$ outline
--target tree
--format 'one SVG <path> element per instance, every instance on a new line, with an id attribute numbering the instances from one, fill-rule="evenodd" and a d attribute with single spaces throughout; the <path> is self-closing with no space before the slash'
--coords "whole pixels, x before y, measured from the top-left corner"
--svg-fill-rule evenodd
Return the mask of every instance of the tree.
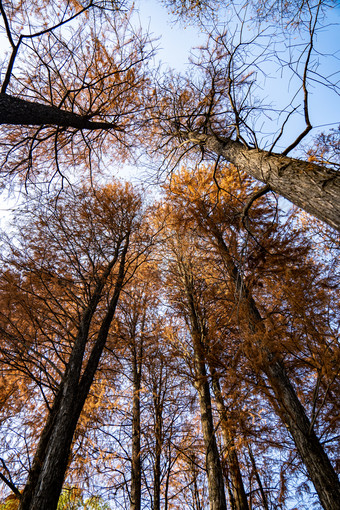
<path id="1" fill-rule="evenodd" d="M 171 212 L 171 202 L 167 203 L 169 210 L 166 209 L 168 227 L 167 242 L 169 253 L 169 263 L 167 285 L 171 293 L 170 302 L 184 320 L 192 338 L 193 355 L 187 361 L 191 369 L 194 386 L 199 396 L 202 427 L 206 448 L 206 458 L 210 503 L 211 507 L 221 508 L 225 503 L 225 495 L 219 495 L 217 485 L 224 486 L 222 470 L 222 465 L 215 435 L 217 430 L 221 428 L 226 455 L 223 463 L 228 476 L 226 481 L 230 481 L 231 489 L 229 493 L 232 509 L 249 509 L 235 444 L 238 440 L 238 424 L 231 425 L 230 412 L 232 404 L 226 408 L 221 390 L 218 371 L 223 364 L 226 348 L 230 349 L 236 359 L 234 346 L 225 346 L 225 350 L 217 347 L 219 337 L 224 335 L 220 329 L 226 314 L 219 304 L 219 290 L 217 284 L 211 283 L 215 280 L 212 260 L 205 261 L 206 252 L 193 226 L 185 220 L 184 226 L 178 218 L 175 210 Z M 229 373 L 224 375 L 230 393 L 237 393 L 232 389 L 233 380 Z M 214 413 L 211 385 L 218 413 L 217 418 L 218 426 L 214 425 Z M 224 337 L 220 343 L 227 343 Z M 172 230 L 172 237 L 168 234 Z M 212 461 L 212 457 L 218 460 Z"/>
<path id="2" fill-rule="evenodd" d="M 188 13 L 210 37 L 184 77 L 168 73 L 156 83 L 146 64 L 153 53 L 148 36 L 133 28 L 133 17 L 124 4 L 109 0 L 0 2 L 1 21 L 8 46 L 2 62 L 2 89 L 0 95 L 2 186 L 25 183 L 30 199 L 16 216 L 16 226 L 1 237 L 0 309 L 0 478 L 6 488 L 0 495 L 6 508 L 20 506 L 21 510 L 54 509 L 59 504 L 103 506 L 108 498 L 113 507 L 191 508 L 226 507 L 225 483 L 233 510 L 286 504 L 290 488 L 299 483 L 304 496 L 313 481 L 324 509 L 338 508 L 340 497 L 335 471 L 338 416 L 339 330 L 338 289 L 339 263 L 334 256 L 337 240 L 332 228 L 339 228 L 339 130 L 312 135 L 311 90 L 316 81 L 338 93 L 336 74 L 327 76 L 320 67 L 316 36 L 328 7 L 323 0 L 228 3 L 228 18 L 223 18 L 214 1 L 168 0 L 177 15 Z M 129 185 L 95 186 L 92 181 L 95 172 L 111 172 L 111 165 L 144 153 L 146 148 L 160 155 L 170 176 L 164 204 L 145 218 L 141 195 Z M 261 99 L 261 86 L 266 94 L 274 63 L 292 94 L 284 103 L 267 106 Z M 330 225 L 328 229 L 296 211 L 284 213 L 275 191 Z M 160 223 L 165 238 L 144 265 Z M 87 172 L 93 185 L 79 188 L 74 183 Z M 51 197 L 51 179 L 58 177 L 60 187 Z M 250 176 L 266 185 L 259 189 Z M 187 169 L 176 170 L 182 161 Z"/>
<path id="3" fill-rule="evenodd" d="M 36 5 L 26 2 L 11 6 L 1 3 L 1 14 L 11 54 L 2 64 L 5 71 L 0 97 L 0 121 L 5 141 L 1 144 L 2 174 L 3 180 L 19 174 L 25 181 L 35 180 L 40 172 L 70 178 L 70 166 L 80 166 L 91 171 L 92 165 L 97 168 L 108 145 L 113 150 L 109 156 L 127 157 L 132 146 L 138 145 L 137 134 L 141 127 L 145 109 L 144 100 L 149 81 L 146 70 L 146 64 L 152 53 L 147 36 L 132 28 L 128 13 L 112 2 L 90 0 L 84 3 L 65 1 L 65 5 L 52 2 L 40 2 Z"/>
<path id="4" fill-rule="evenodd" d="M 326 508 L 336 508 L 339 500 L 337 493 L 340 488 L 337 476 L 313 428 L 313 421 L 310 421 L 290 379 L 280 350 L 275 345 L 275 331 L 278 327 L 276 323 L 267 322 L 268 313 L 265 305 L 256 300 L 244 276 L 245 270 L 240 264 L 244 261 L 238 261 L 237 244 L 238 235 L 242 239 L 237 213 L 242 203 L 242 193 L 233 188 L 232 177 L 222 180 L 219 192 L 212 188 L 214 180 L 204 175 L 205 167 L 200 172 L 196 169 L 196 177 L 184 170 L 172 183 L 172 199 L 176 201 L 178 210 L 185 210 L 193 218 L 197 218 L 196 227 L 211 239 L 211 247 L 219 253 L 221 262 L 228 276 L 238 302 L 237 307 L 241 333 L 245 340 L 250 359 L 257 360 L 256 364 L 265 376 L 272 392 L 266 393 L 274 407 L 292 435 L 296 446 L 318 493 L 321 504 Z M 267 234 L 270 238 L 270 248 L 263 236 L 258 248 L 262 254 L 258 260 L 263 263 L 270 254 L 276 253 L 279 258 L 283 256 L 285 249 L 290 250 L 288 238 L 281 241 L 276 237 L 277 246 L 270 232 L 274 235 L 275 229 L 270 230 L 267 226 Z M 257 234 L 261 238 L 254 220 L 250 229 L 246 229 L 256 242 Z M 311 267 L 306 263 L 306 277 L 310 279 Z M 323 328 L 323 320 L 320 314 L 318 328 Z M 182 217 L 182 222 L 194 221 L 188 218 Z M 262 222 L 265 217 L 265 212 L 262 208 L 261 213 Z M 327 344 L 327 336 L 323 336 L 322 342 Z M 299 274 L 303 271 L 300 263 L 298 270 Z M 304 243 L 302 250 L 309 249 Z M 290 255 L 286 251 L 286 262 Z M 226 167 L 220 172 L 227 172 Z M 293 254 L 296 246 L 292 245 Z M 294 283 L 298 285 L 296 278 Z"/>
<path id="5" fill-rule="evenodd" d="M 228 162 L 265 184 L 263 193 L 271 190 L 340 231 L 340 179 L 338 167 L 335 161 L 318 163 L 300 153 L 300 160 L 290 155 L 293 150 L 297 151 L 312 129 L 310 106 L 310 91 L 314 81 L 314 69 L 318 64 L 314 46 L 320 20 L 320 2 L 307 3 L 308 20 L 303 24 L 306 28 L 300 48 L 293 48 L 286 33 L 282 33 L 278 26 L 262 26 L 249 30 L 250 21 L 244 13 L 234 10 L 232 20 L 236 28 L 219 31 L 215 29 L 210 33 L 207 44 L 192 60 L 191 69 L 187 76 L 166 77 L 158 90 L 157 115 L 160 126 L 157 131 L 160 139 L 155 150 L 165 154 L 165 167 L 171 172 L 183 157 L 188 164 L 193 158 Z M 282 69 L 283 75 L 292 81 L 295 94 L 287 108 L 265 106 L 252 90 L 264 87 L 263 82 L 270 77 L 267 62 Z M 261 123 L 266 124 L 266 118 L 274 114 L 282 123 L 268 136 L 263 136 Z M 293 120 L 299 113 L 304 120 L 304 127 L 294 140 L 290 140 L 289 126 L 295 132 Z M 330 90 L 338 90 L 330 77 L 318 75 L 318 80 Z M 287 143 L 286 148 L 278 149 L 281 143 Z M 289 53 L 285 54 L 284 45 L 289 46 Z M 288 143 L 284 140 L 288 133 Z"/>
<path id="6" fill-rule="evenodd" d="M 119 311 L 116 321 L 116 335 L 121 339 L 123 355 L 129 366 L 127 377 L 132 388 L 131 445 L 131 473 L 130 510 L 140 510 L 142 499 L 142 456 L 141 407 L 142 382 L 146 361 L 150 354 L 150 344 L 152 337 L 157 335 L 155 323 L 156 319 L 154 315 L 157 308 L 157 285 L 152 265 L 148 264 L 136 274 L 131 286 L 127 286 L 119 306 Z"/>
<path id="7" fill-rule="evenodd" d="M 271 40 L 264 35 L 267 29 L 257 28 L 258 34 L 243 40 L 244 27 L 247 22 L 235 7 L 230 9 L 233 20 L 238 20 L 240 25 L 231 36 L 214 32 L 210 35 L 215 48 L 209 45 L 201 61 L 196 63 L 202 72 L 197 84 L 191 77 L 170 85 L 165 82 L 171 96 L 164 104 L 161 92 L 150 94 L 150 79 L 143 64 L 153 52 L 147 52 L 148 38 L 134 34 L 127 39 L 127 24 L 119 20 L 118 8 L 108 8 L 109 4 L 91 1 L 84 6 L 68 4 L 62 15 L 45 5 L 33 13 L 40 22 L 44 8 L 54 21 L 51 26 L 20 33 L 20 27 L 28 21 L 19 7 L 8 12 L 3 4 L 1 9 L 6 35 L 11 48 L 0 99 L 1 123 L 20 127 L 5 130 L 7 141 L 3 145 L 3 175 L 10 176 L 20 171 L 26 179 L 30 177 L 33 163 L 37 174 L 41 155 L 48 153 L 51 173 L 65 177 L 67 165 L 86 161 L 87 166 L 101 161 L 100 154 L 107 147 L 125 157 L 149 135 L 160 133 L 161 137 L 175 142 L 178 148 L 192 146 L 222 157 L 266 184 L 265 190 L 271 189 L 339 231 L 340 175 L 337 169 L 287 155 L 298 147 L 312 129 L 309 107 L 310 84 L 315 80 L 336 91 L 338 87 L 331 77 L 321 77 L 315 73 L 315 38 L 326 3 L 319 0 L 284 3 L 277 8 L 266 3 L 256 4 L 259 18 L 271 19 L 280 13 L 290 17 L 295 13 L 294 22 L 304 34 L 302 50 L 296 55 L 286 35 L 276 24 Z M 260 110 L 266 116 L 268 111 L 252 98 L 251 90 L 255 84 L 255 72 L 263 73 L 263 60 L 273 60 L 284 70 L 292 68 L 292 81 L 297 81 L 295 97 L 301 96 L 301 106 L 293 104 L 279 113 L 284 119 L 269 141 L 260 141 L 261 129 L 256 127 Z M 301 113 L 306 123 L 300 134 L 281 152 L 273 152 L 295 116 Z M 214 2 L 180 2 L 180 11 L 205 8 Z M 18 68 L 21 56 L 37 62 L 34 69 L 13 72 Z M 275 44 L 288 44 L 293 56 L 281 57 L 281 50 L 276 51 Z M 67 27 L 79 22 L 78 31 L 65 37 Z M 114 34 L 114 40 L 108 40 L 107 33 Z M 37 130 L 20 126 L 39 126 Z M 140 132 L 141 126 L 147 126 L 147 131 Z M 116 58 L 114 62 L 109 57 L 113 52 Z M 148 114 L 152 110 L 152 124 Z"/>
<path id="8" fill-rule="evenodd" d="M 56 508 L 66 470 L 74 432 L 91 386 L 108 336 L 122 287 L 145 257 L 148 243 L 146 230 L 142 224 L 141 199 L 128 185 L 122 186 L 117 183 L 96 192 L 85 190 L 67 195 L 56 205 L 52 200 L 32 214 L 35 220 L 35 232 L 22 225 L 21 243 L 25 247 L 19 262 L 8 257 L 5 265 L 21 270 L 19 274 L 13 269 L 10 281 L 7 272 L 3 275 L 3 285 L 14 284 L 22 296 L 23 305 L 12 299 L 7 316 L 3 316 L 3 334 L 9 341 L 16 342 L 16 331 L 21 333 L 22 349 L 31 344 L 29 332 L 51 345 L 61 358 L 65 368 L 57 371 L 58 376 L 53 394 L 48 396 L 48 416 L 41 434 L 27 482 L 21 497 L 20 508 Z M 29 329 L 21 330 L 20 318 L 11 311 L 16 306 L 31 306 L 33 298 L 38 303 L 36 314 L 29 314 L 29 321 L 35 320 Z M 49 320 L 52 327 L 52 334 L 43 329 Z M 62 340 L 58 348 L 58 338 L 66 340 L 65 348 Z M 69 321 L 60 321 L 64 313 Z M 47 316 L 41 315 L 43 309 L 47 311 Z M 19 253 L 13 245 L 16 257 Z"/>
<path id="9" fill-rule="evenodd" d="M 171 246 L 174 258 L 172 270 L 172 278 L 178 283 L 176 300 L 181 310 L 188 327 L 192 339 L 194 358 L 193 369 L 194 377 L 193 384 L 198 394 L 200 408 L 201 422 L 205 446 L 206 464 L 209 492 L 210 510 L 221 510 L 226 509 L 226 501 L 223 476 L 218 448 L 215 434 L 210 390 L 205 357 L 205 330 L 204 317 L 201 312 L 198 297 L 199 292 L 193 271 L 194 263 L 190 256 L 190 242 L 179 232 L 175 230 Z M 178 294 L 184 294 L 184 299 L 180 298 Z"/>

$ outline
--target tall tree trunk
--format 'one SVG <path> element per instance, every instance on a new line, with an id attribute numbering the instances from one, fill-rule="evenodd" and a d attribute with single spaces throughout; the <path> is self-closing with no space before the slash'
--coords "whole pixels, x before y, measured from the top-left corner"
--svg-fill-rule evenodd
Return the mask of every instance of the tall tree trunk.
<path id="1" fill-rule="evenodd" d="M 136 351 L 136 345 L 135 347 L 132 358 L 133 368 L 133 396 L 132 419 L 132 444 L 131 467 L 131 501 L 130 510 L 140 510 L 141 506 L 141 438 L 140 415 L 140 400 L 141 378 L 141 360 Z"/>
<path id="2" fill-rule="evenodd" d="M 330 462 L 328 457 L 319 441 L 293 386 L 289 379 L 282 362 L 276 354 L 269 351 L 267 347 L 258 342 L 257 346 L 261 363 L 261 368 L 266 376 L 276 398 L 274 406 L 278 411 L 282 420 L 287 427 L 294 441 L 301 458 L 307 469 L 309 476 L 315 487 L 324 510 L 340 510 L 340 485 L 339 480 Z M 239 311 L 246 319 L 251 333 L 265 333 L 265 329 L 261 315 L 251 294 L 244 283 L 241 274 L 235 264 L 224 241 L 222 234 L 215 225 L 211 225 L 211 229 L 218 244 L 219 250 L 228 272 L 235 286 L 236 293 L 239 297 L 240 301 Z"/>
<path id="3" fill-rule="evenodd" d="M 227 422 L 227 414 L 220 386 L 219 380 L 213 369 L 211 369 L 212 378 L 212 382 L 216 403 L 220 416 L 223 440 L 228 453 L 227 454 L 227 461 L 231 484 L 232 498 L 234 504 L 235 510 L 249 510 L 248 503 L 244 487 L 235 444 L 234 439 Z"/>
<path id="4" fill-rule="evenodd" d="M 155 445 L 155 456 L 153 469 L 154 473 L 153 510 L 160 510 L 161 492 L 161 456 L 163 444 L 163 404 L 161 380 L 162 376 L 162 370 L 160 370 L 160 375 L 158 385 L 156 380 L 153 389 L 154 414 L 155 426 L 154 424 Z"/>
<path id="5" fill-rule="evenodd" d="M 230 139 L 224 139 L 212 134 L 207 135 L 191 132 L 183 135 L 189 140 L 215 153 L 256 179 L 269 185 L 272 190 L 339 231 L 340 231 L 340 172 L 335 170 L 309 162 L 273 153 L 259 149 L 250 149 L 240 142 Z"/>
<path id="6" fill-rule="evenodd" d="M 210 510 L 226 510 L 226 499 L 224 487 L 223 473 L 215 435 L 212 412 L 210 390 L 205 365 L 200 353 L 195 352 L 196 376 L 195 386 L 198 392 L 202 427 L 206 457 L 206 465 L 208 481 L 209 495 Z"/>
<path id="7" fill-rule="evenodd" d="M 208 482 L 210 510 L 226 510 L 226 500 L 223 475 L 219 451 L 217 445 L 213 420 L 210 390 L 206 369 L 205 360 L 204 345 L 202 339 L 204 335 L 195 298 L 195 294 L 192 275 L 188 274 L 188 269 L 183 261 L 179 261 L 179 268 L 182 274 L 184 288 L 187 299 L 189 316 L 191 327 L 191 335 L 193 343 L 194 353 L 195 372 L 196 378 L 194 385 L 198 392 L 201 420 L 202 429 L 205 448 L 207 474 Z"/>
<path id="8" fill-rule="evenodd" d="M 44 428 L 20 502 L 19 510 L 56 510 L 68 463 L 73 438 L 77 423 L 95 375 L 101 355 L 105 345 L 111 323 L 113 318 L 124 279 L 125 258 L 128 247 L 128 237 L 120 258 L 119 269 L 115 287 L 107 312 L 102 321 L 98 334 L 82 376 L 81 371 L 91 321 L 97 307 L 106 280 L 115 264 L 118 256 L 111 262 L 97 286 L 90 304 L 84 313 L 76 340 L 63 379 Z"/>

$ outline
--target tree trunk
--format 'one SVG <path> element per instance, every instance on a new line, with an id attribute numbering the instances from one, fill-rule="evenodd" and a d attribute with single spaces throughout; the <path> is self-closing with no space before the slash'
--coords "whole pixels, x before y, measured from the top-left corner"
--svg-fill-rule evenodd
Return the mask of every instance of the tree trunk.
<path id="1" fill-rule="evenodd" d="M 125 258 L 128 247 L 128 236 L 121 257 L 115 288 L 105 316 L 103 320 L 83 374 L 80 378 L 84 355 L 91 321 L 97 307 L 105 282 L 116 262 L 117 257 L 111 262 L 97 286 L 90 304 L 84 314 L 64 377 L 41 436 L 25 488 L 22 495 L 19 510 L 56 510 L 68 463 L 73 438 L 77 423 L 93 380 L 107 337 L 114 314 L 124 279 Z"/>
<path id="2" fill-rule="evenodd" d="M 227 510 L 223 474 L 219 452 L 217 445 L 213 420 L 210 390 L 205 363 L 204 330 L 196 297 L 194 278 L 189 263 L 181 251 L 181 246 L 179 249 L 176 253 L 178 274 L 179 273 L 185 296 L 185 312 L 187 321 L 190 325 L 190 332 L 192 340 L 194 353 L 194 367 L 195 379 L 193 383 L 197 391 L 199 400 L 201 423 L 205 449 L 206 469 L 208 482 L 209 500 L 209 504 L 210 510 Z"/>
<path id="3" fill-rule="evenodd" d="M 202 429 L 205 448 L 210 510 L 226 510 L 226 500 L 223 475 L 219 452 L 217 445 L 213 420 L 210 390 L 206 369 L 205 361 L 204 346 L 202 342 L 203 333 L 196 302 L 192 276 L 188 274 L 188 270 L 183 261 L 179 261 L 179 268 L 182 275 L 184 288 L 187 299 L 188 308 L 194 352 L 195 373 L 196 377 L 194 385 L 198 392 Z"/>
<path id="4" fill-rule="evenodd" d="M 195 464 L 195 456 L 194 452 L 190 458 L 190 467 L 192 475 L 193 482 L 193 506 L 194 510 L 202 510 L 202 506 L 201 504 L 199 488 L 198 479 L 198 469 L 196 465 Z"/>
<path id="5" fill-rule="evenodd" d="M 158 380 L 158 386 L 155 381 L 153 389 L 154 415 L 155 423 L 154 431 L 155 437 L 155 446 L 154 475 L 154 487 L 153 510 L 160 510 L 161 490 L 161 457 L 163 442 L 163 401 L 162 397 L 161 380 Z M 159 373 L 162 374 L 162 369 Z M 161 379 L 162 375 L 160 375 L 160 379 Z"/>
<path id="6" fill-rule="evenodd" d="M 265 374 L 276 398 L 276 407 L 282 420 L 287 427 L 295 443 L 297 449 L 318 494 L 321 504 L 325 510 L 340 510 L 340 483 L 327 455 L 317 437 L 282 363 L 275 353 L 270 352 L 267 347 L 262 346 L 259 341 L 257 346 L 261 360 L 261 369 Z M 261 315 L 251 294 L 243 282 L 242 276 L 235 265 L 221 233 L 216 227 L 211 225 L 211 229 L 217 241 L 219 250 L 227 268 L 229 274 L 235 285 L 236 292 L 240 300 L 239 310 L 247 319 L 250 332 L 265 333 Z"/>
<path id="7" fill-rule="evenodd" d="M 0 124 L 31 126 L 53 125 L 61 127 L 69 127 L 78 129 L 99 130 L 117 129 L 116 125 L 106 122 L 90 121 L 88 117 L 60 109 L 56 107 L 36 102 L 29 101 L 1 93 L 0 96 Z"/>
<path id="8" fill-rule="evenodd" d="M 226 501 L 223 478 L 223 474 L 215 434 L 211 405 L 210 390 L 205 365 L 200 355 L 195 352 L 196 373 L 197 378 L 195 386 L 198 392 L 202 427 L 206 456 L 206 464 L 208 481 L 209 493 L 210 510 L 226 510 Z"/>
<path id="9" fill-rule="evenodd" d="M 140 510 L 141 506 L 141 439 L 140 416 L 140 400 L 141 378 L 141 359 L 138 359 L 137 353 L 135 347 L 132 358 L 133 366 L 133 397 L 132 420 L 132 444 L 131 467 L 131 501 L 130 510 Z"/>
<path id="10" fill-rule="evenodd" d="M 339 231 L 340 231 L 340 172 L 323 166 L 258 149 L 250 149 L 241 143 L 230 139 L 222 139 L 212 134 L 207 135 L 191 132 L 182 136 L 197 144 L 221 156 L 226 160 L 253 177 L 269 185 L 272 190 Z"/>
<path id="11" fill-rule="evenodd" d="M 233 436 L 227 424 L 227 414 L 223 398 L 220 387 L 219 381 L 213 370 L 211 370 L 212 376 L 212 382 L 216 403 L 220 416 L 223 440 L 228 453 L 227 461 L 231 484 L 232 498 L 234 504 L 235 510 L 249 510 L 248 503 L 244 487 L 240 468 L 236 449 Z"/>
<path id="12" fill-rule="evenodd" d="M 226 500 L 224 487 L 223 474 L 215 434 L 211 405 L 210 390 L 205 365 L 200 356 L 195 353 L 196 372 L 197 378 L 195 386 L 198 392 L 201 418 L 202 429 L 205 447 L 206 459 L 206 465 L 208 481 L 210 510 L 226 510 Z"/>

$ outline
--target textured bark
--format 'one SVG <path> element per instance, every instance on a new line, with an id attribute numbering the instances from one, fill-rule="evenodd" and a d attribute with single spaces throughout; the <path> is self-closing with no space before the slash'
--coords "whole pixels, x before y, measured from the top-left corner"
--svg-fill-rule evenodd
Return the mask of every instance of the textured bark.
<path id="1" fill-rule="evenodd" d="M 237 453 L 235 447 L 234 438 L 227 424 L 227 413 L 220 387 L 219 381 L 216 375 L 213 373 L 212 382 L 216 403 L 220 416 L 223 440 L 228 453 L 227 456 L 227 461 L 231 485 L 232 498 L 235 510 L 249 510 L 248 503 L 244 487 L 240 468 Z"/>
<path id="2" fill-rule="evenodd" d="M 226 510 L 226 500 L 224 487 L 223 474 L 216 440 L 212 414 L 210 390 L 205 365 L 200 352 L 195 352 L 195 359 L 197 379 L 196 384 L 196 388 L 198 392 L 202 427 L 204 441 L 206 454 L 206 465 L 208 481 L 209 495 L 210 510 Z"/>
<path id="3" fill-rule="evenodd" d="M 239 142 L 229 139 L 221 139 L 214 135 L 204 135 L 191 132 L 183 135 L 191 141 L 221 156 L 226 160 L 253 177 L 269 185 L 272 190 L 339 231 L 340 231 L 340 172 L 323 166 L 258 149 L 250 149 Z"/>
<path id="4" fill-rule="evenodd" d="M 97 307 L 105 282 L 117 260 L 118 250 L 113 261 L 108 266 L 95 291 L 90 304 L 84 313 L 79 330 L 64 377 L 43 431 L 20 503 L 19 510 L 56 510 L 69 458 L 73 438 L 77 423 L 93 380 L 107 337 L 111 323 L 113 318 L 124 279 L 125 258 L 128 247 L 128 237 L 120 258 L 119 270 L 114 291 L 105 316 L 103 320 L 84 372 L 81 378 L 80 377 L 90 324 Z"/>
<path id="5" fill-rule="evenodd" d="M 2 93 L 0 95 L 0 124 L 30 126 L 34 126 L 53 125 L 66 128 L 69 127 L 78 129 L 99 130 L 117 129 L 116 125 L 106 122 L 102 122 L 90 121 L 88 117 L 80 115 L 60 109 L 56 107 L 43 104 L 22 99 Z"/>
<path id="6" fill-rule="evenodd" d="M 130 510 L 140 510 L 141 506 L 141 438 L 140 415 L 140 400 L 141 378 L 141 359 L 137 355 L 136 349 L 134 349 L 132 361 L 133 361 L 133 396 L 132 419 L 132 444 L 131 467 L 131 501 Z"/>
<path id="7" fill-rule="evenodd" d="M 271 352 L 259 342 L 257 346 L 262 360 L 261 367 L 266 376 L 276 398 L 275 407 L 290 433 L 302 460 L 306 467 L 310 478 L 318 494 L 320 502 L 325 510 L 340 510 L 340 483 L 327 455 L 317 437 L 301 403 L 281 361 L 276 354 Z M 229 274 L 235 285 L 235 289 L 240 301 L 239 311 L 247 318 L 250 332 L 265 333 L 264 327 L 261 315 L 252 296 L 243 281 L 242 276 L 235 265 L 221 234 L 216 227 L 212 226 L 212 230 L 216 239 L 222 257 Z"/>

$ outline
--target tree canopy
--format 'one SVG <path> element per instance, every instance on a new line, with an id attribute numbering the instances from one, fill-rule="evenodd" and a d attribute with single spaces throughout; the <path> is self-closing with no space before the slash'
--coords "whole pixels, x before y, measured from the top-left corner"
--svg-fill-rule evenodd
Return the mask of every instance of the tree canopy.
<path id="1" fill-rule="evenodd" d="M 339 244 L 340 218 L 339 129 L 330 123 L 319 130 L 312 99 L 326 90 L 337 98 L 339 69 L 325 70 L 317 38 L 339 6 L 321 1 L 267 2 L 164 1 L 173 22 L 195 25 L 206 37 L 206 43 L 192 52 L 186 72 L 166 69 L 155 62 L 157 42 L 137 23 L 136 7 L 124 0 L 0 1 L 2 40 L 6 50 L 1 60 L 0 125 L 1 188 L 18 199 L 10 217 L 0 225 L 0 506 L 3 510 L 126 509 L 250 510 L 254 508 L 291 510 L 308 508 L 340 509 L 339 460 Z M 140 180 L 132 184 L 113 175 L 127 164 L 135 168 Z M 271 80 L 278 71 L 282 98 L 275 106 L 269 98 Z"/>

